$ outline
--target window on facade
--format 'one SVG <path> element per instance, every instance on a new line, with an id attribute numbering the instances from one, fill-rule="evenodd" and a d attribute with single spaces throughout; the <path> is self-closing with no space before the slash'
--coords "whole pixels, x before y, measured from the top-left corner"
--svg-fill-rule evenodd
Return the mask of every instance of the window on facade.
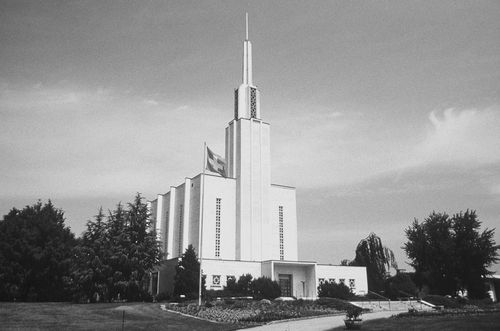
<path id="1" fill-rule="evenodd" d="M 354 289 L 355 287 L 355 279 L 349 279 L 349 287 L 350 289 Z"/>
<path id="2" fill-rule="evenodd" d="M 234 108 L 234 118 L 237 119 L 238 117 L 238 91 L 236 88 L 234 91 L 234 103 L 235 101 Z"/>
<path id="3" fill-rule="evenodd" d="M 325 280 L 324 278 L 319 278 L 319 283 L 322 284 L 326 281 Z"/>
<path id="4" fill-rule="evenodd" d="M 221 198 L 216 198 L 216 210 L 215 231 L 215 257 L 220 257 L 220 251 L 221 231 Z"/>
<path id="5" fill-rule="evenodd" d="M 237 278 L 233 275 L 227 275 L 226 278 L 226 283 L 230 281 L 235 281 L 236 279 Z"/>
<path id="6" fill-rule="evenodd" d="M 256 114 L 256 94 L 257 92 L 255 88 L 250 88 L 250 102 L 251 118 L 255 118 L 257 117 Z"/>
<path id="7" fill-rule="evenodd" d="M 183 226 L 184 228 L 183 221 L 183 207 L 182 203 L 179 207 L 179 238 L 178 247 L 179 255 L 177 256 L 181 256 L 183 252 L 182 253 L 183 243 Z"/>
<path id="8" fill-rule="evenodd" d="M 344 284 L 345 286 L 345 279 L 341 278 L 342 279 L 339 279 L 340 284 Z"/>
<path id="9" fill-rule="evenodd" d="M 283 206 L 279 206 L 279 242 L 280 256 L 280 260 L 284 260 L 284 235 L 283 222 L 284 224 L 283 215 Z"/>
<path id="10" fill-rule="evenodd" d="M 220 280 L 221 276 L 219 275 L 213 275 L 212 278 L 212 284 L 215 286 L 220 286 Z"/>
<path id="11" fill-rule="evenodd" d="M 335 283 L 335 278 L 330 278 L 329 281 L 331 283 Z"/>

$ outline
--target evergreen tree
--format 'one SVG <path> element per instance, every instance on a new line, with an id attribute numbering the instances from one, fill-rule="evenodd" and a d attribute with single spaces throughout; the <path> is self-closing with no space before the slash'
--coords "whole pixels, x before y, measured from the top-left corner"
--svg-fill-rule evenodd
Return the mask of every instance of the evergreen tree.
<path id="1" fill-rule="evenodd" d="M 174 280 L 174 296 L 186 295 L 186 298 L 193 299 L 198 297 L 199 283 L 200 264 L 197 257 L 194 247 L 190 244 L 179 261 L 176 267 L 176 274 Z"/>
<path id="2" fill-rule="evenodd" d="M 159 263 L 161 255 L 155 232 L 151 227 L 147 205 L 143 203 L 143 199 L 138 193 L 133 202 L 127 205 L 127 211 L 120 202 L 114 211 L 110 212 L 104 223 L 102 209 L 93 221 L 89 221 L 81 243 L 76 249 L 77 263 L 72 274 L 76 298 L 81 301 L 94 300 L 98 297 L 102 300 L 107 301 L 119 298 L 131 301 L 142 300 L 149 296 L 147 292 L 147 285 L 150 270 Z"/>
<path id="3" fill-rule="evenodd" d="M 32 206 L 27 206 L 21 210 L 13 208 L 0 222 L 0 300 L 39 301 L 63 301 L 69 298 L 68 280 L 72 249 L 76 243 L 74 236 L 65 225 L 64 212 L 54 207 L 50 200 L 45 204 L 38 202 Z"/>

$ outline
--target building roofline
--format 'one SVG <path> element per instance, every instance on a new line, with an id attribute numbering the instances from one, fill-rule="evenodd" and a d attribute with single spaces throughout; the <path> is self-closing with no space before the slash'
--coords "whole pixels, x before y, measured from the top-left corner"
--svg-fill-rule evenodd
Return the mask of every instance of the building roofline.
<path id="1" fill-rule="evenodd" d="M 296 190 L 296 187 L 287 185 L 277 184 L 271 183 L 271 186 L 281 187 L 284 188 Z"/>
<path id="2" fill-rule="evenodd" d="M 343 267 L 347 267 L 354 268 L 352 267 L 359 268 L 367 268 L 364 266 L 346 266 L 335 264 L 329 264 L 319 263 L 316 265 L 325 266 L 330 266 Z"/>

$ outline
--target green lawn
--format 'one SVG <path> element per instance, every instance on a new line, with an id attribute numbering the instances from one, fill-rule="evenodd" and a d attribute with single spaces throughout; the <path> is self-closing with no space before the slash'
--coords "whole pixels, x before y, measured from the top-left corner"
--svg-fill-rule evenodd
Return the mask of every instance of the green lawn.
<path id="1" fill-rule="evenodd" d="M 144 303 L 81 304 L 61 303 L 0 303 L 0 330 L 122 330 L 122 314 L 125 310 L 125 317 L 124 330 L 234 330 L 237 326 L 210 322 L 160 310 L 160 304 Z"/>
<path id="2" fill-rule="evenodd" d="M 450 315 L 426 317 L 392 318 L 363 321 L 362 330 L 368 331 L 395 330 L 416 331 L 420 330 L 424 331 L 435 330 L 453 331 L 457 330 L 461 331 L 478 330 L 500 330 L 500 312 L 494 313 L 461 315 Z M 339 327 L 332 330 L 344 330 L 344 327 Z"/>

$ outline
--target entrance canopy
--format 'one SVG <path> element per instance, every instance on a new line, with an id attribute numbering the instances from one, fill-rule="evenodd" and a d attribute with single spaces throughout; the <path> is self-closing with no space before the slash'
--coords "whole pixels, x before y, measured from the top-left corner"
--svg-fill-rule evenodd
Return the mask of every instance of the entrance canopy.
<path id="1" fill-rule="evenodd" d="M 280 286 L 282 296 L 309 299 L 315 299 L 317 294 L 316 273 L 316 262 L 300 261 L 292 261 L 272 260 L 262 262 L 262 275 L 277 281 Z"/>

